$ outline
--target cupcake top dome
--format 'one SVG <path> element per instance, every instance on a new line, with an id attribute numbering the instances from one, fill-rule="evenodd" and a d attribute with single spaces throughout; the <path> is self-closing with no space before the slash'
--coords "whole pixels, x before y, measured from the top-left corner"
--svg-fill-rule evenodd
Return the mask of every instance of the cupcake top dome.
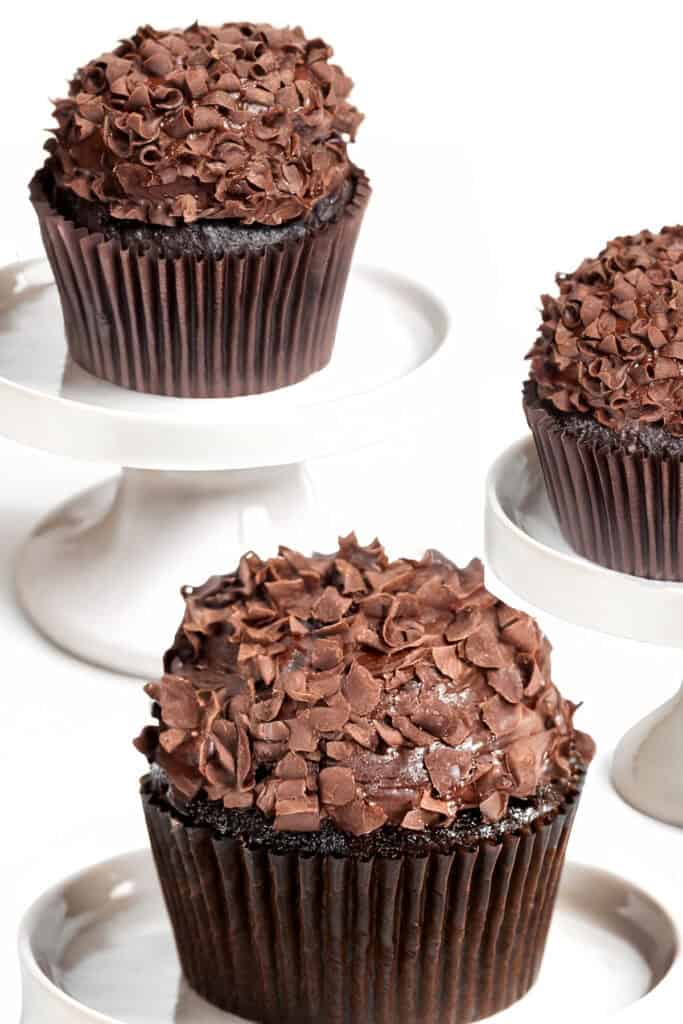
<path id="1" fill-rule="evenodd" d="M 683 437 L 683 227 L 666 227 L 656 234 L 645 231 L 633 236 L 619 237 L 608 243 L 596 259 L 586 259 L 573 274 L 558 275 L 559 296 L 542 296 L 543 320 L 538 338 L 528 357 L 531 361 L 531 378 L 536 381 L 539 398 L 547 400 L 563 412 L 588 412 L 603 426 L 616 430 L 635 424 L 659 425 L 674 435 Z"/>
<path id="2" fill-rule="evenodd" d="M 184 30 L 159 31 L 147 26 L 79 70 L 70 85 L 68 98 L 56 100 L 54 110 L 57 126 L 47 147 L 51 155 L 50 166 L 58 185 L 73 190 L 80 198 L 106 204 L 110 216 L 167 225 L 203 219 L 236 219 L 247 224 L 277 225 L 306 214 L 320 199 L 336 192 L 349 172 L 346 138 L 353 139 L 362 116 L 348 101 L 353 82 L 331 61 L 332 49 L 320 39 L 307 40 L 300 27 L 279 29 L 266 24 L 229 23 L 211 28 L 195 24 Z"/>
<path id="3" fill-rule="evenodd" d="M 550 646 L 531 617 L 511 608 L 485 590 L 482 565 L 477 559 L 461 570 L 437 551 L 428 551 L 421 560 L 389 561 L 379 541 L 361 547 L 353 534 L 341 540 L 336 554 L 307 557 L 281 546 L 278 556 L 264 561 L 252 552 L 243 557 L 236 573 L 213 577 L 199 588 L 184 587 L 185 617 L 165 661 L 166 676 L 147 686 L 159 725 L 145 727 L 135 745 L 166 774 L 173 796 L 181 802 L 204 797 L 230 808 L 258 808 L 282 831 L 317 831 L 326 817 L 342 830 L 359 835 L 372 832 L 386 823 L 416 830 L 452 823 L 461 809 L 478 808 L 485 822 L 503 818 L 511 798 L 528 798 L 554 783 L 566 783 L 593 754 L 592 740 L 572 727 L 575 705 L 562 698 L 550 679 Z"/>

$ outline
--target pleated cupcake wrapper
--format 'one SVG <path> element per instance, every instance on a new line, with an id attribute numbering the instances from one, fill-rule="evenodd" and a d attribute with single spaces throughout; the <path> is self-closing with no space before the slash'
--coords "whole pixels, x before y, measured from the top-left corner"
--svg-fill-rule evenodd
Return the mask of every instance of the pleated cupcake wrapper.
<path id="1" fill-rule="evenodd" d="M 77 225 L 55 212 L 37 174 L 31 185 L 31 197 L 39 219 L 43 241 L 59 290 L 69 351 L 74 361 L 95 376 L 121 386 L 148 393 L 184 397 L 228 397 L 265 392 L 303 380 L 329 362 L 354 247 L 370 192 L 367 176 L 358 171 L 355 192 L 338 219 L 309 230 L 303 238 L 273 244 L 260 251 L 228 254 L 220 258 L 185 256 L 174 259 L 161 257 L 156 250 L 137 251 Z"/>
<path id="2" fill-rule="evenodd" d="M 266 849 L 249 850 L 236 840 L 217 836 L 204 827 L 185 827 L 149 795 L 142 795 L 151 843 L 184 974 L 192 988 L 215 1005 L 245 1018 L 272 1024 L 463 1024 L 501 1010 L 525 994 L 539 970 L 578 794 L 552 817 L 497 842 L 481 840 L 477 848 L 392 859 L 270 854 Z"/>
<path id="3" fill-rule="evenodd" d="M 534 437 L 550 501 L 566 540 L 577 553 L 605 567 L 637 576 L 661 580 L 683 580 L 683 517 L 681 513 L 681 462 L 675 458 L 608 448 L 578 438 L 562 428 L 556 417 L 540 406 L 525 403 L 526 416 Z"/>

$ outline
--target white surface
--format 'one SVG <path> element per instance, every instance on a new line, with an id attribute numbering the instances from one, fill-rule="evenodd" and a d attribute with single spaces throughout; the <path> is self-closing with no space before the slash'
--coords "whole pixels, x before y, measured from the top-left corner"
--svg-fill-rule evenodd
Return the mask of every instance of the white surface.
<path id="1" fill-rule="evenodd" d="M 486 485 L 486 554 L 492 569 L 523 599 L 571 622 L 627 638 L 674 647 L 683 647 L 683 583 L 648 580 L 606 569 L 576 554 L 564 539 L 549 502 L 533 440 L 529 436 L 508 447 L 493 464 Z"/>
<path id="2" fill-rule="evenodd" d="M 419 415 L 425 403 L 442 401 L 449 375 L 447 344 L 448 318 L 440 300 L 408 279 L 376 268 L 354 268 L 350 276 L 333 356 L 329 366 L 298 384 L 260 395 L 228 399 L 181 399 L 146 395 L 103 382 L 81 369 L 68 358 L 58 295 L 48 264 L 41 260 L 9 264 L 0 273 L 0 433 L 24 444 L 63 455 L 144 469 L 189 470 L 237 469 L 284 464 L 333 453 L 345 446 L 361 448 L 384 438 L 391 429 L 392 414 L 397 408 Z"/>
<path id="3" fill-rule="evenodd" d="M 374 192 L 357 249 L 358 261 L 390 267 L 429 283 L 457 312 L 459 366 L 452 378 L 452 408 L 442 427 L 414 430 L 395 443 L 314 463 L 310 472 L 335 530 L 379 535 L 395 555 L 437 545 L 462 562 L 483 550 L 483 491 L 485 471 L 504 446 L 525 431 L 521 405 L 522 356 L 535 338 L 540 292 L 551 289 L 556 270 L 570 270 L 613 235 L 681 220 L 681 190 L 676 125 L 683 9 L 669 0 L 602 0 L 491 2 L 485 4 L 397 3 L 322 5 L 316 0 L 291 0 L 285 5 L 250 0 L 248 16 L 294 21 L 334 42 L 338 58 L 358 83 L 354 96 L 366 114 L 354 157 L 372 176 Z M 47 510 L 112 473 L 110 468 L 79 464 L 0 441 L 0 622 L 4 647 L 0 705 L 4 835 L 11 836 L 0 848 L 0 969 L 3 975 L 3 1020 L 16 1024 L 19 1014 L 19 979 L 14 940 L 21 911 L 47 886 L 80 867 L 146 843 L 134 786 L 142 764 L 129 742 L 146 718 L 147 701 L 137 684 L 78 662 L 44 642 L 17 611 L 12 588 L 12 564 L 18 545 Z M 595 864 L 674 897 L 683 890 L 683 838 L 680 831 L 641 816 L 616 796 L 608 780 L 613 746 L 628 728 L 676 691 L 681 679 L 682 653 L 621 640 L 567 624 L 540 611 L 540 623 L 554 642 L 554 677 L 566 695 L 584 703 L 577 720 L 596 737 L 599 749 L 572 838 L 570 858 Z M 126 1 L 100 6 L 74 0 L 68 6 L 13 4 L 2 14 L 6 44 L 0 76 L 6 99 L 0 148 L 3 203 L 0 261 L 38 255 L 40 247 L 36 219 L 25 196 L 26 182 L 42 158 L 43 129 L 50 124 L 48 97 L 60 93 L 72 69 L 144 20 L 182 25 L 196 16 L 210 22 L 233 16 L 214 0 L 167 0 L 164 5 Z M 658 1019 L 677 1020 L 683 998 L 683 972 L 677 969 Z M 567 965 L 567 986 L 581 985 Z M 520 602 L 490 577 L 500 593 Z M 216 571 L 232 566 L 217 557 Z"/>
<path id="4" fill-rule="evenodd" d="M 612 769 L 612 778 L 619 793 L 634 807 L 663 821 L 683 827 L 683 686 L 676 695 L 637 724 L 623 737 L 615 753 Z"/>
<path id="5" fill-rule="evenodd" d="M 22 1024 L 44 1024 L 45 1020 L 75 1024 L 104 1020 L 124 1024 L 216 1024 L 241 1021 L 236 1015 L 221 1013 L 194 994 L 182 977 L 151 854 L 142 850 L 90 868 L 40 897 L 24 919 L 19 943 L 24 989 Z M 553 1022 L 570 1022 L 585 1014 L 631 1017 L 634 1010 L 655 1015 L 666 1000 L 666 990 L 671 984 L 670 967 L 680 955 L 676 931 L 667 912 L 650 897 L 617 876 L 570 862 L 565 868 L 542 970 L 534 988 L 516 1005 L 492 1018 L 502 1024 L 546 1022 L 548 1003 L 554 1003 Z M 581 985 L 567 985 L 567 964 Z M 153 976 L 146 966 L 153 962 Z"/>

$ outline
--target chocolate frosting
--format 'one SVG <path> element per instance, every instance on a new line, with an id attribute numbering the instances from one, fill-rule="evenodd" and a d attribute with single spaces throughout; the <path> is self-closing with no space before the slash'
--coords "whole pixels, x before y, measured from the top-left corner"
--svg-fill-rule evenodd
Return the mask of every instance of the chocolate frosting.
<path id="1" fill-rule="evenodd" d="M 428 551 L 421 560 L 389 561 L 379 541 L 362 548 L 353 534 L 342 539 L 335 555 L 306 557 L 285 547 L 265 562 L 252 552 L 243 556 L 236 573 L 213 577 L 200 587 L 182 589 L 187 609 L 173 648 L 166 654 L 164 678 L 147 686 L 160 724 L 144 728 L 135 745 L 165 772 L 173 800 L 190 801 L 200 794 L 229 808 L 259 808 L 281 830 L 316 831 L 327 816 L 342 830 L 364 835 L 388 823 L 415 830 L 452 823 L 461 809 L 478 807 L 484 819 L 496 822 L 506 814 L 509 799 L 531 797 L 545 784 L 567 779 L 594 754 L 592 740 L 572 727 L 575 705 L 561 697 L 550 678 L 550 646 L 531 617 L 511 608 L 485 590 L 482 564 L 477 559 L 461 570 L 437 551 Z"/>
<path id="2" fill-rule="evenodd" d="M 604 426 L 618 431 L 635 424 L 656 424 L 677 436 L 683 436 L 683 227 L 664 227 L 658 235 L 648 231 L 613 239 L 596 259 L 586 259 L 573 274 L 557 275 L 560 296 L 543 295 L 541 333 L 527 358 L 531 359 L 531 376 L 538 384 L 538 395 L 563 412 L 589 412 Z"/>
<path id="3" fill-rule="evenodd" d="M 300 28 L 277 29 L 267 24 L 228 23 L 214 29 L 195 24 L 184 30 L 157 31 L 146 25 L 112 51 L 81 67 L 70 84 L 69 97 L 55 101 L 54 116 L 59 124 L 47 146 L 56 182 L 84 199 L 105 203 L 112 217 L 170 225 L 202 219 L 235 219 L 248 224 L 277 225 L 306 214 L 320 199 L 336 192 L 349 172 L 346 138 L 353 139 L 362 116 L 347 100 L 353 82 L 330 60 L 333 50 L 320 39 L 307 40 Z"/>

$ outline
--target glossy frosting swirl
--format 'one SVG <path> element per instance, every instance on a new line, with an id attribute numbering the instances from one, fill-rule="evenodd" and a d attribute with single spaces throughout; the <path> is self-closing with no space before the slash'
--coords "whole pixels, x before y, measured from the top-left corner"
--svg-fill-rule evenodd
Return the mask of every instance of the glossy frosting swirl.
<path id="1" fill-rule="evenodd" d="M 145 25 L 111 53 L 105 53 L 79 70 L 70 85 L 68 98 L 56 100 L 54 113 L 58 126 L 47 145 L 56 182 L 82 198 L 106 204 L 112 217 L 170 225 L 202 219 L 236 219 L 247 224 L 277 225 L 306 214 L 320 199 L 337 191 L 349 172 L 346 138 L 353 138 L 363 116 L 347 101 L 353 82 L 330 60 L 333 50 L 320 39 L 307 40 L 300 28 L 278 29 L 266 24 L 228 23 L 212 29 L 195 24 L 184 30 L 158 31 Z"/>
<path id="2" fill-rule="evenodd" d="M 258 807 L 280 830 L 315 831 L 327 816 L 342 830 L 363 835 L 389 823 L 416 830 L 452 823 L 461 808 L 479 808 L 485 820 L 496 821 L 505 815 L 510 797 L 532 797 L 545 783 L 570 779 L 577 758 L 585 763 L 593 756 L 592 740 L 572 728 L 575 705 L 561 697 L 550 678 L 550 647 L 533 618 L 494 598 L 485 588 L 482 564 L 477 559 L 461 570 L 437 551 L 428 551 L 420 561 L 405 559 L 390 562 L 378 540 L 363 548 L 352 533 L 333 555 L 306 557 L 282 546 L 277 557 L 264 561 L 251 552 L 242 558 L 237 572 L 183 590 L 187 609 L 173 648 L 165 655 L 166 676 L 146 687 L 155 704 L 159 725 L 145 728 L 135 745 L 162 769 L 181 802 L 202 795 L 229 808 Z"/>
<path id="3" fill-rule="evenodd" d="M 671 434 L 683 437 L 683 227 L 666 227 L 656 234 L 646 231 L 633 236 L 619 237 L 608 243 L 596 259 L 586 259 L 573 274 L 558 275 L 559 296 L 543 295 L 540 335 L 528 356 L 531 360 L 531 378 L 537 382 L 538 396 L 564 412 L 590 412 L 601 425 L 617 431 L 634 424 L 652 424 L 664 427 Z"/>

